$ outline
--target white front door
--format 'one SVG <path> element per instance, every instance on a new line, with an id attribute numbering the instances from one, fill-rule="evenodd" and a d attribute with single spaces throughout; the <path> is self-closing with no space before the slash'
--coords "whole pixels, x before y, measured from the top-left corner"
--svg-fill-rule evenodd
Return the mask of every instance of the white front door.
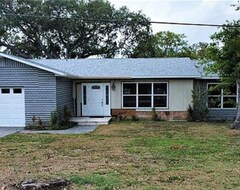
<path id="1" fill-rule="evenodd" d="M 0 127 L 24 127 L 25 125 L 25 108 L 24 89 L 22 88 L 15 87 L 17 88 L 0 87 Z"/>
<path id="2" fill-rule="evenodd" d="M 82 116 L 110 116 L 110 83 L 83 83 L 82 86 Z"/>

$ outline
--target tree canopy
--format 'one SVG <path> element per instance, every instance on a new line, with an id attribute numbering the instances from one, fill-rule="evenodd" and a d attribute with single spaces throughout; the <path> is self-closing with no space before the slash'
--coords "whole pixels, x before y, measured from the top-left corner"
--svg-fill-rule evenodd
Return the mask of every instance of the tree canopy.
<path id="1" fill-rule="evenodd" d="M 161 31 L 157 33 L 148 37 L 146 41 L 141 41 L 138 46 L 134 48 L 133 54 L 130 56 L 135 57 L 189 57 L 193 59 L 204 59 L 207 55 L 209 52 L 209 47 L 210 49 L 213 45 L 205 42 L 200 42 L 192 45 L 187 42 L 185 34 L 178 34 L 173 32 L 167 31 Z"/>
<path id="2" fill-rule="evenodd" d="M 125 7 L 115 9 L 108 1 L 102 0 L 69 0 L 65 1 L 59 0 L 4 0 L 0 2 L 0 47 L 4 48 L 10 53 L 28 58 L 85 58 L 91 56 L 113 57 L 117 54 L 121 54 L 124 56 L 129 56 L 137 45 L 148 38 L 151 31 L 149 19 L 140 12 L 131 12 Z"/>
<path id="3" fill-rule="evenodd" d="M 178 34 L 168 31 L 162 31 L 157 33 L 154 35 L 155 43 L 154 41 L 154 46 L 156 50 L 156 56 L 159 57 L 183 57 L 186 50 L 188 47 L 188 42 L 184 39 L 187 37 L 183 34 Z"/>
<path id="4" fill-rule="evenodd" d="M 212 36 L 215 46 L 211 47 L 208 59 L 214 62 L 209 67 L 210 71 L 213 72 L 218 73 L 222 81 L 223 86 L 230 86 L 233 84 L 237 83 L 238 88 L 240 94 L 240 20 L 236 21 L 229 22 L 224 26 L 222 27 L 220 31 L 216 33 Z M 233 128 L 240 128 L 240 105 L 238 105 L 238 114 L 235 121 L 233 125 Z"/>
<path id="5" fill-rule="evenodd" d="M 185 40 L 186 36 L 183 34 L 177 34 L 173 32 L 167 31 L 161 31 L 157 33 L 148 38 L 148 41 L 141 44 L 134 49 L 133 57 L 183 57 L 189 55 L 189 46 L 187 41 Z"/>

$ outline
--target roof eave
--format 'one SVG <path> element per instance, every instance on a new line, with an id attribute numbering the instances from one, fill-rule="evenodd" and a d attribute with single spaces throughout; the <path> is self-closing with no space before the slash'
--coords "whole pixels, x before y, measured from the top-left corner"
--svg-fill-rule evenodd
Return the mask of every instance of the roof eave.
<path id="1" fill-rule="evenodd" d="M 19 58 L 15 56 L 9 55 L 2 53 L 0 53 L 0 56 L 11 60 L 25 64 L 39 69 L 47 71 L 53 73 L 58 76 L 67 76 L 67 74 L 60 71 L 58 71 L 54 69 L 52 69 L 48 67 L 41 65 L 32 61 L 26 60 L 23 58 Z"/>
<path id="2" fill-rule="evenodd" d="M 221 78 L 219 77 L 215 76 L 217 77 L 201 77 L 196 79 L 208 80 L 212 80 L 211 79 L 215 80 L 219 80 Z"/>
<path id="3" fill-rule="evenodd" d="M 191 76 L 134 76 L 130 78 L 135 79 L 142 79 L 140 78 L 147 79 L 167 79 L 165 78 L 176 79 L 181 78 L 185 79 L 185 78 L 189 79 L 193 79 L 201 76 L 193 75 Z"/>
<path id="4" fill-rule="evenodd" d="M 106 79 L 110 80 L 119 79 L 169 79 L 167 78 L 172 79 L 180 79 L 178 78 L 187 79 L 191 79 L 200 78 L 200 76 L 117 76 L 111 77 L 107 76 L 99 77 L 89 76 L 83 77 L 85 76 L 79 76 L 69 75 L 66 77 L 73 79 L 80 79 L 84 80 L 85 78 L 85 80 L 90 79 L 90 80 L 97 79 Z"/>

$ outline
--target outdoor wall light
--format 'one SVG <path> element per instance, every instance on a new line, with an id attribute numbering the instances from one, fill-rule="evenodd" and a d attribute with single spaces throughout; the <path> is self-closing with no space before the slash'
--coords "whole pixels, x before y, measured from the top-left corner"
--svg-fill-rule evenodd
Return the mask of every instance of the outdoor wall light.
<path id="1" fill-rule="evenodd" d="M 113 81 L 111 86 L 112 90 L 115 90 L 116 87 L 114 82 Z"/>

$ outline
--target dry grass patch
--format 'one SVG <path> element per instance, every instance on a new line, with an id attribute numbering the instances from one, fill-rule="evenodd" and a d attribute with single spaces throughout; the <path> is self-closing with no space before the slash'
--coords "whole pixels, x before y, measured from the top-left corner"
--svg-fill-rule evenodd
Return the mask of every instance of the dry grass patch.
<path id="1" fill-rule="evenodd" d="M 228 129 L 224 123 L 200 123 L 178 122 L 164 122 L 142 121 L 134 122 L 124 121 L 122 122 L 114 122 L 108 126 L 100 126 L 92 133 L 84 135 L 42 135 L 19 134 L 13 135 L 0 139 L 0 180 L 1 184 L 12 182 L 18 182 L 24 179 L 37 179 L 63 177 L 69 179 L 74 183 L 75 189 L 177 189 L 240 189 L 240 132 Z"/>

